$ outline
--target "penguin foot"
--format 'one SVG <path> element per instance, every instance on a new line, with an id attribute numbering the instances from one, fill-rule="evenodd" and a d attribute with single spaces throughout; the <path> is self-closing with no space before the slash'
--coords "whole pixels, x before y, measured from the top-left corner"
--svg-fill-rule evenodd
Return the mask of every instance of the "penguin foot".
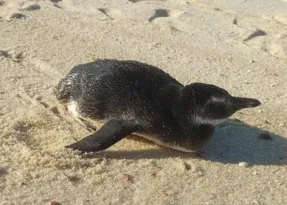
<path id="1" fill-rule="evenodd" d="M 81 140 L 79 141 L 66 146 L 64 147 L 66 148 L 74 150 L 77 150 L 83 153 L 88 152 L 96 152 L 103 151 L 101 144 L 94 142 L 92 142 L 88 140 Z"/>

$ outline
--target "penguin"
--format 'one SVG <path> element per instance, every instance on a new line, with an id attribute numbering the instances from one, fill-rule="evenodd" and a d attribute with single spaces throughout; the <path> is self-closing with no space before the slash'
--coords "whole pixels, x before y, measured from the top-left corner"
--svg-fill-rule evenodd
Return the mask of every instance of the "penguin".
<path id="1" fill-rule="evenodd" d="M 217 125 L 223 122 L 237 111 L 242 109 L 255 107 L 261 104 L 257 99 L 238 97 L 234 97 L 225 90 L 212 84 L 201 83 L 197 82 L 186 85 L 185 86 L 162 70 L 154 66 L 136 61 L 128 60 L 102 59 L 73 67 L 66 77 L 60 80 L 56 89 L 56 97 L 60 103 L 64 104 L 69 112 L 75 119 L 92 132 L 91 134 L 76 142 L 65 147 L 73 150 L 77 150 L 83 152 L 96 152 L 103 151 L 121 140 L 130 134 L 134 134 L 142 137 L 159 145 L 183 152 L 202 152 L 205 146 L 211 138 Z"/>

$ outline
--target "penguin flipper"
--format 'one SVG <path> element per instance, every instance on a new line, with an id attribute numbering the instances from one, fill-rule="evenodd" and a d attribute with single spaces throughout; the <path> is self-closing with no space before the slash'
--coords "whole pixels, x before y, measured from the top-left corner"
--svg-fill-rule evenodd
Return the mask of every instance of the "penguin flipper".
<path id="1" fill-rule="evenodd" d="M 111 120 L 110 120 L 106 123 L 96 132 L 70 145 L 64 147 L 69 148 L 70 148 L 74 150 L 78 150 L 82 152 L 97 152 L 102 151 L 108 148 L 114 144 L 121 140 L 128 135 L 136 131 L 138 131 L 139 127 L 138 125 L 133 122 L 129 121 L 113 119 Z"/>

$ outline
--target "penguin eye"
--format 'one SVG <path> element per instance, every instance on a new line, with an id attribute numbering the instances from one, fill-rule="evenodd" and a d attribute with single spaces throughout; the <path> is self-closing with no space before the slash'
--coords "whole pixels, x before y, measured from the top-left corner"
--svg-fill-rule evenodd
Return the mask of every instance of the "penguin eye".
<path id="1" fill-rule="evenodd" d="M 223 104 L 221 103 L 217 103 L 213 105 L 213 109 L 216 111 L 222 111 L 226 109 L 226 106 Z"/>
<path id="2" fill-rule="evenodd" d="M 224 103 L 218 102 L 212 102 L 214 103 L 210 103 L 205 106 L 204 107 L 201 115 L 205 117 L 213 119 L 213 118 L 216 119 L 227 118 L 225 117 L 229 116 L 228 105 L 227 107 Z"/>

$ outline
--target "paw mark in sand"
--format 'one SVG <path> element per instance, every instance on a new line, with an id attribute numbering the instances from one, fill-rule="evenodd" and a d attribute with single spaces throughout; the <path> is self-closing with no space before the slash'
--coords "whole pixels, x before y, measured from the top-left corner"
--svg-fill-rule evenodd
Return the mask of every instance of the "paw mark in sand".
<path id="1" fill-rule="evenodd" d="M 185 12 L 178 10 L 172 10 L 160 9 L 156 9 L 153 15 L 149 18 L 149 22 L 151 22 L 157 18 L 168 17 L 174 17 L 176 18 L 182 15 Z"/>
<path id="2" fill-rule="evenodd" d="M 233 21 L 233 24 L 236 25 L 237 25 L 238 21 L 236 17 Z"/>
<path id="3" fill-rule="evenodd" d="M 4 6 L 5 4 L 5 2 L 4 1 L 0 1 L 0 6 Z"/>
<path id="4" fill-rule="evenodd" d="M 40 9 L 40 5 L 39 5 L 36 3 L 26 3 L 28 4 L 24 4 L 21 8 L 20 10 L 32 11 Z"/>
<path id="5" fill-rule="evenodd" d="M 248 36 L 248 37 L 243 40 L 245 42 L 250 40 L 254 38 L 260 36 L 264 36 L 268 34 L 264 31 L 259 29 L 257 30 Z"/>

